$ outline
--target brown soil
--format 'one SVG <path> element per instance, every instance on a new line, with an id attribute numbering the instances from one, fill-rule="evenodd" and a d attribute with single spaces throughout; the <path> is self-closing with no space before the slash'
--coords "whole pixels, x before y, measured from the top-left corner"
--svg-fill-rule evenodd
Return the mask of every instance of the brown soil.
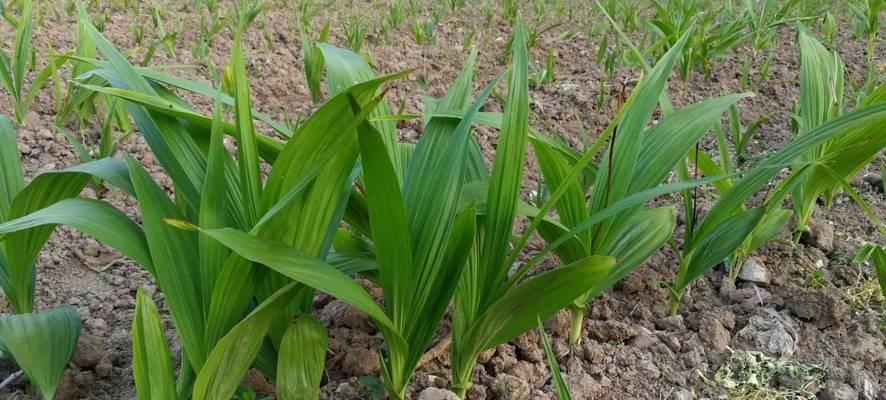
<path id="1" fill-rule="evenodd" d="M 847 391 L 866 399 L 886 399 L 886 349 L 881 314 L 848 306 L 845 293 L 855 285 L 871 279 L 871 269 L 848 262 L 863 242 L 883 239 L 858 207 L 846 196 L 840 196 L 830 210 L 822 210 L 816 222 L 834 227 L 834 246 L 826 249 L 780 241 L 769 244 L 757 253 L 773 277 L 769 286 L 730 282 L 720 268 L 702 277 L 686 296 L 679 317 L 667 317 L 667 289 L 653 287 L 652 282 L 672 279 L 676 263 L 672 251 L 665 248 L 634 273 L 590 304 L 582 345 L 569 346 L 564 339 L 569 325 L 564 313 L 547 322 L 555 352 L 577 399 L 672 399 L 728 397 L 726 390 L 715 382 L 714 373 L 734 349 L 765 350 L 750 330 L 762 321 L 773 322 L 797 344 L 785 357 L 795 362 L 825 365 L 828 396 Z M 162 299 L 148 274 L 132 262 L 77 231 L 59 228 L 38 259 L 36 298 L 39 310 L 64 303 L 74 306 L 85 322 L 77 354 L 65 375 L 58 398 L 134 399 L 129 336 L 136 289 L 146 287 L 163 309 Z M 363 48 L 380 73 L 414 68 L 416 72 L 393 86 L 392 103 L 404 102 L 406 113 L 421 113 L 420 93 L 440 97 L 467 58 L 460 43 L 470 29 L 479 29 L 474 41 L 479 47 L 477 86 L 505 68 L 503 53 L 510 28 L 497 17 L 487 25 L 478 5 L 470 5 L 446 16 L 436 28 L 437 44 L 415 46 L 407 19 L 400 31 L 391 31 L 389 43 L 372 33 Z M 580 34 L 566 41 L 559 38 L 566 30 L 582 31 L 592 23 L 579 17 L 544 34 L 531 54 L 537 66 L 542 66 L 547 48 L 557 54 L 554 83 L 530 90 L 534 127 L 548 124 L 562 133 L 573 146 L 581 146 L 574 112 L 580 114 L 592 139 L 604 130 L 613 113 L 608 100 L 601 110 L 594 107 L 604 70 L 592 60 L 602 37 Z M 301 45 L 288 8 L 273 6 L 261 15 L 265 28 L 253 28 L 246 40 L 254 107 L 278 119 L 312 111 L 302 68 Z M 369 399 L 369 392 L 355 377 L 379 374 L 377 355 L 384 345 L 369 320 L 345 305 L 320 294 L 316 313 L 330 329 L 330 350 L 322 397 L 332 399 Z M 556 398 L 536 331 L 483 355 L 469 399 L 549 399 Z M 784 28 L 777 39 L 769 80 L 750 85 L 756 96 L 740 103 L 745 124 L 761 115 L 769 115 L 750 148 L 750 154 L 763 154 L 778 149 L 790 140 L 790 111 L 798 96 L 798 70 L 793 28 Z M 52 91 L 47 86 L 33 106 L 26 126 L 17 130 L 26 177 L 80 162 L 63 136 L 52 133 L 55 113 Z M 711 81 L 695 71 L 686 83 L 674 75 L 669 92 L 676 108 L 725 93 L 740 92 L 740 57 L 715 62 Z M 47 11 L 45 24 L 36 28 L 34 43 L 40 65 L 46 63 L 44 48 L 73 49 L 76 29 L 75 19 L 66 15 L 62 2 L 38 3 L 57 10 L 60 20 Z M 189 64 L 199 19 L 181 2 L 169 2 L 165 8 L 167 29 L 183 24 L 174 61 L 159 50 L 152 64 Z M 134 20 L 145 26 L 147 42 L 153 33 L 146 11 L 139 15 L 108 6 L 105 35 L 123 50 L 134 47 L 130 27 Z M 386 10 L 369 1 L 357 0 L 352 7 L 323 11 L 313 21 L 333 20 L 332 43 L 343 45 L 342 23 L 352 11 L 368 22 L 385 18 Z M 864 42 L 850 37 L 846 20 L 837 41 L 850 78 L 859 81 L 865 65 Z M 876 162 L 852 183 L 881 219 L 886 218 L 886 208 Z M 419 369 L 411 389 L 414 394 L 427 387 L 446 387 L 449 383 L 448 355 L 444 353 Z M 169 184 L 143 140 L 137 137 L 121 147 L 150 169 L 156 180 Z M 226 30 L 213 41 L 211 54 L 217 66 L 226 64 L 232 39 Z M 97 194 L 87 189 L 86 197 L 100 196 L 134 216 L 138 213 L 133 200 L 115 192 Z M 605 86 L 611 100 L 624 79 L 638 77 L 638 69 L 621 68 Z M 496 132 L 479 128 L 475 135 L 486 155 L 495 150 Z M 401 123 L 401 140 L 417 141 L 420 123 Z M 27 386 L 14 385 L 0 394 L 21 399 L 34 395 Z M 7 24 L 1 24 L 0 42 L 7 52 L 12 46 L 14 33 Z M 536 187 L 537 167 L 530 158 L 525 186 L 527 192 Z M 176 75 L 205 81 L 205 68 L 177 70 Z M 206 101 L 186 96 L 201 112 L 208 113 Z M 11 106 L 3 93 L 0 113 L 12 115 Z M 166 322 L 175 355 L 179 353 L 171 322 Z M 875 53 L 878 65 L 884 65 L 882 40 Z M 14 371 L 12 365 L 0 365 L 1 378 Z M 754 73 L 765 55 L 752 56 Z M 273 41 L 273 50 L 266 47 L 265 34 Z M 97 125 L 84 132 L 96 137 Z M 710 139 L 703 147 L 713 149 Z"/>

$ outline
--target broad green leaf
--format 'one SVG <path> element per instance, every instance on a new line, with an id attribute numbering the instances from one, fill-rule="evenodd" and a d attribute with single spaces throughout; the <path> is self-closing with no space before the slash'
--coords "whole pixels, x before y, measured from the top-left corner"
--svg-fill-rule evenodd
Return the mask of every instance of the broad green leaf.
<path id="1" fill-rule="evenodd" d="M 628 221 L 627 226 L 606 251 L 606 254 L 616 258 L 616 263 L 607 276 L 590 290 L 581 303 L 582 307 L 591 299 L 607 290 L 625 277 L 661 248 L 672 235 L 676 226 L 676 212 L 671 206 L 639 211 Z"/>
<path id="2" fill-rule="evenodd" d="M 199 371 L 206 357 L 202 289 L 199 284 L 200 268 L 197 251 L 199 247 L 196 233 L 177 229 L 163 222 L 165 218 L 182 219 L 181 211 L 152 179 L 148 173 L 131 158 L 127 158 L 132 181 L 135 188 L 143 221 L 143 227 L 154 266 L 154 278 L 165 297 L 170 313 L 178 331 L 185 351 L 194 370 Z"/>
<path id="3" fill-rule="evenodd" d="M 243 378 L 251 366 L 268 332 L 272 321 L 293 299 L 301 287 L 296 283 L 291 283 L 283 288 L 263 302 L 221 339 L 208 356 L 205 364 L 198 374 L 194 384 L 193 399 L 198 400 L 228 399 L 232 397 Z"/>
<path id="4" fill-rule="evenodd" d="M 211 86 L 198 82 L 177 77 L 166 73 L 161 70 L 145 67 L 135 67 L 135 71 L 146 79 L 159 83 L 171 86 L 189 92 L 200 95 L 208 99 L 214 99 L 218 90 Z M 266 115 L 252 109 L 253 116 L 266 125 L 285 138 L 293 136 L 292 132 Z M 78 61 L 90 64 L 97 68 L 101 68 L 108 69 L 113 67 L 109 62 L 88 57 L 70 57 Z M 235 102 L 234 98 L 226 94 L 222 94 L 222 102 L 228 106 L 233 106 Z M 74 75 L 79 79 L 85 77 L 78 74 Z"/>
<path id="5" fill-rule="evenodd" d="M 183 119 L 194 125 L 211 130 L 213 119 L 200 114 L 172 101 L 163 98 L 157 95 L 148 95 L 121 88 L 100 86 L 84 83 L 79 85 L 83 89 L 120 98 L 166 115 Z M 283 147 L 283 143 L 271 137 L 264 135 L 255 135 L 260 155 L 266 160 L 270 162 L 274 161 Z M 225 133 L 236 138 L 240 138 L 236 125 L 224 122 L 222 126 Z M 105 71 L 97 71 L 97 75 Z M 193 133 L 201 133 L 197 131 Z"/>
<path id="6" fill-rule="evenodd" d="M 871 255 L 871 259 L 878 281 L 881 291 L 886 296 L 886 251 L 880 246 L 876 246 Z"/>
<path id="7" fill-rule="evenodd" d="M 214 108 L 212 129 L 208 154 L 207 174 L 201 193 L 199 216 L 199 225 L 208 229 L 224 228 L 227 224 L 225 212 L 228 205 L 226 198 L 225 163 L 231 158 L 224 144 L 222 126 L 222 106 L 219 91 Z M 204 309 L 209 310 L 213 291 L 217 279 L 229 254 L 226 248 L 204 234 L 199 234 L 200 274 L 200 279 L 203 295 Z"/>
<path id="8" fill-rule="evenodd" d="M 788 164 L 794 162 L 812 148 L 834 138 L 851 137 L 883 137 L 878 135 L 879 127 L 886 124 L 886 104 L 878 104 L 860 108 L 852 112 L 841 115 L 798 137 L 783 148 L 770 156 L 762 163 L 750 171 L 727 192 L 721 198 L 708 213 L 697 229 L 694 237 L 703 237 L 723 221 L 731 216 L 743 205 L 746 200 L 756 193 L 774 177 Z M 789 192 L 800 180 L 796 180 L 783 189 Z"/>
<path id="9" fill-rule="evenodd" d="M 766 243 L 777 238 L 779 234 L 788 223 L 793 214 L 792 210 L 777 208 L 773 208 L 766 211 L 760 222 L 748 238 L 747 249 L 748 252 L 754 251 Z"/>
<path id="10" fill-rule="evenodd" d="M 199 189 L 203 186 L 206 164 L 205 156 L 183 126 L 176 120 L 169 116 L 150 111 L 136 104 L 127 103 L 127 107 L 141 133 L 160 163 L 175 183 L 179 201 L 189 206 L 194 215 L 199 204 Z M 135 69 L 118 50 L 99 33 L 91 23 L 84 18 L 79 22 L 90 35 L 104 58 L 108 61 L 120 78 L 132 91 L 148 95 L 157 95 L 157 91 Z"/>
<path id="11" fill-rule="evenodd" d="M 349 50 L 336 47 L 321 43 L 317 47 L 322 53 L 322 58 L 325 64 L 328 78 L 327 83 L 329 96 L 335 96 L 353 85 L 375 79 L 375 75 L 372 69 L 363 57 Z M 372 112 L 371 116 L 374 120 L 373 127 L 379 131 L 398 178 L 398 182 L 402 181 L 404 172 L 401 168 L 402 164 L 395 126 L 395 122 L 387 119 L 392 114 L 387 101 L 382 101 Z"/>
<path id="12" fill-rule="evenodd" d="M 0 240 L 8 234 L 40 226 L 67 225 L 94 237 L 99 241 L 108 245 L 144 267 L 149 272 L 153 272 L 153 265 L 144 234 L 139 226 L 123 213 L 106 202 L 91 199 L 69 198 L 55 203 L 29 214 L 4 223 L 0 225 Z"/>
<path id="13" fill-rule="evenodd" d="M 176 386 L 170 353 L 164 330 L 157 307 L 143 289 L 139 288 L 136 297 L 136 306 L 135 315 L 132 327 L 132 342 L 133 358 L 132 365 L 137 394 L 139 399 L 160 400 L 172 399 L 176 398 Z"/>
<path id="14" fill-rule="evenodd" d="M 293 248 L 274 241 L 255 237 L 243 232 L 228 228 L 202 231 L 220 242 L 245 258 L 257 263 L 262 264 L 290 278 L 327 293 L 353 306 L 366 314 L 384 327 L 393 327 L 393 323 L 363 288 L 345 274 L 314 257 L 307 256 Z"/>
<path id="15" fill-rule="evenodd" d="M 511 266 L 506 261 L 520 194 L 529 125 L 528 60 L 523 28 L 522 17 L 518 17 L 512 44 L 513 60 L 511 64 L 507 96 L 503 117 L 503 121 L 488 187 L 488 196 L 484 221 L 484 233 L 480 263 L 486 272 L 479 286 L 482 293 L 491 294 L 496 286 L 504 280 Z"/>
<path id="16" fill-rule="evenodd" d="M 235 36 L 231 59 L 231 65 L 233 72 L 236 122 L 238 134 L 237 143 L 238 164 L 240 169 L 241 193 L 243 206 L 246 217 L 247 226 L 253 225 L 258 219 L 259 206 L 261 202 L 262 190 L 262 176 L 256 141 L 256 135 L 252 119 L 248 80 L 242 47 L 242 34 L 239 30 Z"/>
<path id="17" fill-rule="evenodd" d="M 62 375 L 73 353 L 80 334 L 81 322 L 79 315 L 69 306 L 65 305 L 41 312 L 0 316 L 0 343 L 5 354 L 10 356 L 15 363 L 38 389 L 45 399 L 52 399 Z"/>
<path id="18" fill-rule="evenodd" d="M 0 222 L 6 221 L 6 215 L 15 197 L 24 187 L 24 182 L 22 169 L 20 161 L 20 154 L 18 150 L 16 134 L 11 124 L 4 116 L 0 115 Z"/>
<path id="19" fill-rule="evenodd" d="M 324 372 L 328 338 L 325 329 L 316 319 L 309 315 L 301 315 L 291 322 L 281 342 L 278 360 L 276 385 L 277 389 L 277 397 L 282 400 L 315 400 L 318 394 L 322 376 Z"/>
<path id="20" fill-rule="evenodd" d="M 396 173 L 385 147 L 384 139 L 377 130 L 366 124 L 362 124 L 359 131 L 359 142 L 363 165 L 365 195 L 376 259 L 379 266 L 379 277 L 385 294 L 388 314 L 400 330 L 407 326 L 407 312 L 417 305 L 412 301 L 414 280 L 413 259 L 409 225 L 406 218 L 406 212 Z"/>
<path id="21" fill-rule="evenodd" d="M 725 220 L 707 235 L 697 238 L 697 244 L 689 248 L 684 258 L 687 264 L 678 276 L 674 285 L 674 290 L 679 293 L 700 276 L 730 256 L 757 226 L 765 213 L 765 208 L 751 208 Z"/>
<path id="22" fill-rule="evenodd" d="M 72 167 L 64 170 L 42 173 L 35 178 L 14 198 L 6 216 L 7 220 L 12 220 L 26 215 L 64 199 L 78 195 L 93 176 L 113 183 L 119 187 L 131 186 L 125 178 L 125 167 L 121 162 L 111 159 L 103 159 L 97 161 Z M 29 229 L 8 234 L 5 238 L 5 249 L 8 268 L 0 273 L 5 273 L 9 286 L 3 289 L 16 312 L 30 312 L 33 307 L 34 263 L 39 253 L 54 230 L 54 225 L 40 225 Z"/>
<path id="23" fill-rule="evenodd" d="M 465 337 L 465 342 L 469 343 L 465 355 L 475 357 L 480 352 L 511 340 L 535 326 L 539 318 L 545 319 L 569 305 L 572 301 L 606 276 L 617 260 L 604 256 L 591 256 L 569 265 L 558 268 L 532 278 L 506 292 L 492 303 L 470 328 Z"/>

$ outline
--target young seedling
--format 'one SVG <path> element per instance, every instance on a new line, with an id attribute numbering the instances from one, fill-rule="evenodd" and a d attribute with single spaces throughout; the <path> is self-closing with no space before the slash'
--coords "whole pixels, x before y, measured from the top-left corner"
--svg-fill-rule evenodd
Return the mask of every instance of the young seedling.
<path id="1" fill-rule="evenodd" d="M 33 79 L 29 88 L 25 87 L 25 81 L 29 71 L 37 69 L 34 60 L 34 50 L 31 43 L 34 26 L 33 9 L 33 0 L 24 0 L 19 3 L 20 16 L 16 21 L 16 33 L 12 59 L 2 51 L 0 51 L 0 85 L 8 94 L 11 101 L 16 122 L 20 125 L 26 124 L 26 117 L 31 105 L 42 88 L 62 65 L 67 61 L 66 57 L 54 57 Z"/>

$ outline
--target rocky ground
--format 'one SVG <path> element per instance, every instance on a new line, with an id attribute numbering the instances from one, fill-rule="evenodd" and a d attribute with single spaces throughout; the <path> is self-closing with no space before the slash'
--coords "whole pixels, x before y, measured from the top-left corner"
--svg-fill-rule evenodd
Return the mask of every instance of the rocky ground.
<path id="1" fill-rule="evenodd" d="M 874 226 L 848 197 L 841 195 L 831 209 L 821 209 L 814 221 L 815 235 L 794 246 L 787 240 L 772 242 L 757 252 L 743 279 L 734 284 L 720 268 L 702 277 L 687 294 L 678 316 L 667 317 L 668 290 L 652 283 L 672 280 L 676 267 L 674 253 L 666 247 L 610 291 L 591 302 L 581 345 L 567 345 L 568 319 L 564 312 L 546 323 L 556 355 L 576 399 L 798 398 L 790 393 L 812 393 L 823 399 L 886 399 L 886 301 L 878 295 L 870 267 L 850 263 L 864 241 L 883 241 Z M 58 398 L 134 399 L 129 336 L 136 290 L 142 286 L 163 306 L 151 277 L 131 261 L 78 232 L 59 227 L 37 262 L 37 308 L 72 304 L 85 322 L 77 352 L 64 376 Z M 436 28 L 437 44 L 416 47 L 407 24 L 387 41 L 372 33 L 363 49 L 380 73 L 415 68 L 413 75 L 395 84 L 389 97 L 394 105 L 403 102 L 406 112 L 421 113 L 420 93 L 440 97 L 467 58 L 461 42 L 471 29 L 478 29 L 478 86 L 506 67 L 502 55 L 510 28 L 498 19 L 487 25 L 475 4 L 446 16 Z M 603 35 L 586 35 L 592 21 L 577 20 L 545 32 L 531 55 L 540 67 L 548 48 L 557 56 L 554 83 L 530 90 L 534 126 L 551 125 L 575 146 L 581 143 L 575 116 L 580 115 L 588 135 L 593 138 L 605 129 L 614 111 L 609 101 L 597 109 L 601 79 L 611 100 L 624 80 L 639 77 L 638 69 L 620 68 L 610 81 L 592 59 Z M 280 121 L 284 115 L 306 115 L 312 109 L 302 67 L 301 45 L 287 8 L 272 6 L 261 16 L 264 28 L 254 29 L 246 40 L 254 107 Z M 368 318 L 338 301 L 319 294 L 315 313 L 330 330 L 328 364 L 321 397 L 328 399 L 370 399 L 370 382 L 358 377 L 378 375 L 383 341 Z M 556 399 L 537 331 L 482 354 L 468 399 Z M 745 124 L 762 115 L 769 116 L 749 149 L 752 154 L 766 154 L 790 141 L 790 112 L 799 90 L 795 28 L 787 27 L 777 36 L 769 80 L 750 84 L 756 96 L 740 103 Z M 49 88 L 41 93 L 18 137 L 27 178 L 80 162 L 63 135 L 54 134 L 54 99 Z M 686 83 L 674 75 L 669 93 L 677 108 L 717 95 L 740 92 L 741 59 L 733 57 L 715 62 L 710 81 L 695 71 Z M 446 399 L 450 377 L 447 351 L 440 351 L 419 369 L 409 393 L 420 400 Z M 159 51 L 154 64 L 194 64 L 190 49 L 197 32 L 196 17 L 183 2 L 170 2 L 165 8 L 167 25 L 182 24 L 176 60 Z M 60 4 L 40 3 L 60 12 L 57 22 L 49 15 L 35 33 L 34 48 L 73 49 L 76 25 Z M 107 5 L 105 33 L 121 50 L 133 48 L 131 25 L 136 20 L 150 32 L 150 21 L 135 13 Z M 322 11 L 314 21 L 332 20 L 332 43 L 343 45 L 341 21 L 356 12 L 367 21 L 380 20 L 387 12 L 368 1 L 356 0 L 353 7 Z M 881 220 L 886 214 L 878 161 L 852 182 Z M 864 42 L 851 38 L 844 28 L 836 41 L 850 78 L 858 80 L 864 71 Z M 144 141 L 136 136 L 120 147 L 148 167 L 155 179 L 170 186 Z M 88 189 L 84 196 L 101 198 L 137 217 L 135 201 L 115 191 L 98 193 Z M 232 37 L 224 31 L 212 43 L 212 57 L 217 65 L 226 64 Z M 496 132 L 480 129 L 475 135 L 485 153 L 495 150 Z M 421 125 L 416 121 L 400 125 L 401 140 L 416 141 Z M 34 394 L 24 385 L 12 385 L 0 393 L 9 398 L 28 398 Z M 177 70 L 176 75 L 206 81 L 206 67 Z M 0 43 L 8 52 L 15 34 L 5 23 L 0 28 Z M 525 192 L 536 187 L 537 167 L 530 158 Z M 259 392 L 270 388 L 256 373 L 246 380 Z M 875 52 L 877 64 L 883 65 L 884 43 L 880 41 Z M 765 55 L 751 55 L 753 72 L 757 71 Z M 0 113 L 11 115 L 11 105 L 1 96 Z M 206 102 L 188 97 L 200 111 L 208 112 Z M 174 354 L 179 352 L 171 324 L 167 322 Z M 88 139 L 97 137 L 97 125 L 82 132 Z M 3 377 L 15 371 L 10 364 L 2 364 Z M 580 32 L 570 39 L 560 39 L 566 31 Z M 38 63 L 45 63 L 45 52 L 37 51 Z M 440 329 L 440 341 L 444 343 L 448 327 Z M 763 383 L 749 385 L 751 373 Z M 663 198 L 659 202 L 676 204 L 677 198 Z"/>

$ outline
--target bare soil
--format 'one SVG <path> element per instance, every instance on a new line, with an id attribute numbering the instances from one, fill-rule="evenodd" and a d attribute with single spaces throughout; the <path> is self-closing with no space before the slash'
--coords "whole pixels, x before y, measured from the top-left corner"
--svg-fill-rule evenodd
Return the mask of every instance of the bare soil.
<path id="1" fill-rule="evenodd" d="M 850 260 L 865 241 L 883 241 L 871 222 L 847 196 L 841 195 L 831 209 L 822 209 L 814 222 L 825 231 L 833 231 L 833 244 L 811 239 L 794 247 L 787 239 L 770 243 L 756 254 L 771 274 L 771 283 L 765 286 L 747 282 L 732 283 L 720 268 L 701 278 L 686 296 L 678 317 L 667 317 L 668 292 L 653 282 L 672 279 L 677 265 L 672 251 L 666 247 L 618 285 L 589 304 L 585 336 L 579 346 L 567 345 L 568 318 L 562 313 L 546 323 L 557 355 L 577 399 L 654 399 L 725 398 L 736 396 L 718 381 L 716 372 L 736 350 L 772 351 L 772 334 L 780 340 L 776 356 L 799 364 L 823 366 L 827 371 L 820 388 L 807 388 L 823 398 L 886 399 L 886 356 L 883 303 L 859 302 L 852 289 L 871 281 L 870 267 L 851 264 Z M 39 310 L 65 303 L 74 306 L 85 322 L 77 353 L 66 371 L 58 399 L 135 399 L 129 336 L 136 290 L 144 286 L 163 309 L 163 300 L 148 274 L 131 261 L 77 231 L 59 227 L 38 259 L 36 297 Z M 402 101 L 407 113 L 421 113 L 421 94 L 440 97 L 461 68 L 467 55 L 460 44 L 469 30 L 476 28 L 479 51 L 477 87 L 506 67 L 503 55 L 510 29 L 499 17 L 486 24 L 478 4 L 448 14 L 436 28 L 436 44 L 415 46 L 408 22 L 386 42 L 373 32 L 363 48 L 381 74 L 415 68 L 410 77 L 395 83 L 389 97 L 394 105 Z M 554 83 L 530 90 L 534 127 L 552 126 L 577 148 L 581 142 L 575 115 L 580 115 L 591 140 L 605 129 L 613 113 L 609 99 L 600 110 L 595 105 L 604 71 L 593 59 L 603 35 L 559 39 L 565 31 L 583 32 L 592 25 L 578 17 L 542 35 L 531 57 L 541 68 L 548 48 L 556 55 Z M 251 29 L 246 41 L 254 107 L 280 121 L 284 115 L 307 115 L 312 109 L 304 75 L 301 45 L 288 8 L 271 6 L 260 17 L 265 27 Z M 378 374 L 383 342 L 368 318 L 326 295 L 318 295 L 316 313 L 330 330 L 330 346 L 322 399 L 366 399 L 371 395 L 357 377 Z M 750 84 L 755 96 L 740 103 L 745 125 L 762 114 L 769 116 L 751 145 L 750 154 L 766 154 L 791 141 L 789 113 L 800 91 L 794 27 L 785 27 L 776 40 L 770 79 Z M 483 355 L 469 399 L 556 399 L 537 333 L 532 332 Z M 18 129 L 20 151 L 28 180 L 41 172 L 75 165 L 80 161 L 63 136 L 54 133 L 54 101 L 51 88 L 45 88 L 30 111 L 27 126 Z M 710 81 L 697 71 L 684 83 L 674 73 L 669 92 L 676 108 L 722 94 L 740 92 L 741 57 L 715 61 Z M 54 7 L 61 17 L 56 21 L 51 10 L 33 37 L 39 65 L 46 64 L 46 48 L 73 49 L 77 21 L 65 13 L 63 2 L 41 2 L 41 7 Z M 167 2 L 165 7 L 167 31 L 182 23 L 174 61 L 159 50 L 152 64 L 195 64 L 190 51 L 200 20 L 185 2 Z M 105 35 L 122 50 L 133 48 L 131 23 L 143 24 L 149 41 L 153 30 L 146 14 L 106 7 Z M 356 0 L 352 7 L 337 4 L 321 12 L 314 23 L 332 19 L 332 43 L 344 46 L 342 24 L 352 12 L 368 22 L 384 19 L 387 11 L 370 1 Z M 852 182 L 880 219 L 886 216 L 879 162 L 875 162 Z M 859 82 L 866 64 L 864 42 L 850 37 L 846 20 L 836 42 L 850 78 Z M 447 354 L 443 352 L 420 369 L 410 391 L 416 394 L 427 387 L 446 387 L 451 382 Z M 145 143 L 138 135 L 120 147 L 148 167 L 157 181 L 170 185 Z M 89 188 L 83 195 L 105 199 L 133 216 L 138 215 L 135 201 L 116 191 L 96 193 Z M 216 66 L 227 63 L 232 37 L 224 30 L 211 44 Z M 638 78 L 638 69 L 621 68 L 604 86 L 611 101 L 625 79 Z M 495 150 L 496 132 L 477 128 L 476 137 L 487 156 Z M 30 398 L 36 394 L 22 384 L 0 390 L 0 398 Z M 417 141 L 421 124 L 416 121 L 400 124 L 401 140 Z M 537 167 L 530 156 L 525 184 L 526 194 L 537 186 Z M 15 33 L 4 23 L 0 27 L 0 45 L 9 52 Z M 206 67 L 176 70 L 179 76 L 206 81 Z M 175 357 L 180 353 L 171 322 L 166 322 Z M 885 44 L 880 40 L 874 56 L 878 65 L 883 65 Z M 208 113 L 206 101 L 186 96 L 200 112 Z M 247 381 L 259 391 L 269 386 L 255 375 Z M 0 113 L 12 115 L 11 105 L 3 93 Z M 752 74 L 760 67 L 765 55 L 752 55 Z M 797 382 L 785 375 L 773 387 L 789 387 Z M 96 138 L 98 127 L 94 123 L 84 134 Z M 4 377 L 13 371 L 12 365 L 0 365 Z M 678 198 L 662 198 L 660 202 L 677 204 Z M 741 48 L 738 54 L 751 54 L 751 48 Z M 708 140 L 703 146 L 711 151 L 714 142 Z"/>

